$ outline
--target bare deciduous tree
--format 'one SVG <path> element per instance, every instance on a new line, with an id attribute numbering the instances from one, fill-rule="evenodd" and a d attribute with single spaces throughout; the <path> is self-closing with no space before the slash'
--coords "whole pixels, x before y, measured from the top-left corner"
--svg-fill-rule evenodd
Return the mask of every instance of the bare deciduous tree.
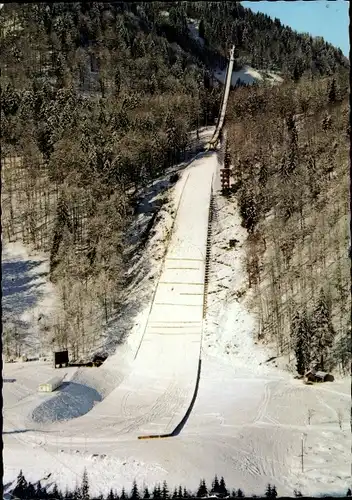
<path id="1" fill-rule="evenodd" d="M 338 423 L 340 429 L 342 430 L 342 426 L 344 418 L 344 413 L 342 409 L 340 408 L 336 411 Z"/>
<path id="2" fill-rule="evenodd" d="M 316 413 L 314 409 L 309 408 L 308 411 L 308 425 L 310 425 L 312 416 Z"/>

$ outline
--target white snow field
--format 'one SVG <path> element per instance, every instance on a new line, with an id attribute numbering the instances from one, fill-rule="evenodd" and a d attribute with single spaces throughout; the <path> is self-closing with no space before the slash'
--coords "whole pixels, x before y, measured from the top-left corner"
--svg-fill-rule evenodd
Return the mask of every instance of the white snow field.
<path id="1" fill-rule="evenodd" d="M 37 252 L 35 254 L 18 242 L 3 242 L 2 253 L 2 298 L 3 316 L 9 324 L 14 319 L 21 324 L 23 333 L 21 340 L 23 348 L 27 355 L 40 354 L 40 334 L 39 323 L 45 321 L 54 315 L 57 307 L 57 299 L 54 286 L 48 281 L 49 264 L 47 256 Z"/>
<path id="2" fill-rule="evenodd" d="M 199 35 L 199 27 L 200 21 L 196 19 L 189 18 L 188 21 L 187 25 L 190 33 L 193 39 L 194 39 L 202 46 L 204 46 L 204 41 Z"/>
<path id="3" fill-rule="evenodd" d="M 257 70 L 247 65 L 237 71 L 232 71 L 231 84 L 233 86 L 235 86 L 238 79 L 243 83 L 247 84 L 251 84 L 265 80 L 273 84 L 277 84 L 282 83 L 283 79 L 275 73 L 266 71 L 265 72 Z M 214 73 L 214 77 L 223 84 L 225 83 L 226 73 L 226 69 L 222 70 L 218 69 Z"/>
<path id="4" fill-rule="evenodd" d="M 216 168 L 216 153 L 198 157 L 182 174 L 174 189 L 175 196 L 180 202 L 163 269 L 151 300 L 151 306 L 135 319 L 137 324 L 126 342 L 98 369 L 65 368 L 66 377 L 63 386 L 51 394 L 38 394 L 38 385 L 58 373 L 51 366 L 42 362 L 5 363 L 3 369 L 3 400 L 4 484 L 8 490 L 21 468 L 29 481 L 41 480 L 43 485 L 55 482 L 63 489 L 81 481 L 83 469 L 87 468 L 93 494 L 131 486 L 134 479 L 141 486 L 167 480 L 170 487 L 181 484 L 195 490 L 202 477 L 209 483 L 216 473 L 224 476 L 228 486 L 244 489 L 246 494 L 262 494 L 268 482 L 276 485 L 279 495 L 292 495 L 295 487 L 307 495 L 345 493 L 351 482 L 350 458 L 351 438 L 349 426 L 350 399 L 350 381 L 337 376 L 335 382 L 307 387 L 283 369 L 265 361 L 274 355 L 270 349 L 256 345 L 256 319 L 247 311 L 247 292 L 239 298 L 246 286 L 246 276 L 243 270 L 245 231 L 241 226 L 237 206 L 221 197 L 217 191 L 218 176 L 215 183 L 215 216 L 212 226 L 212 245 L 209 281 L 208 314 L 203 322 L 201 313 L 208 207 L 213 173 Z M 200 351 L 202 360 L 199 388 L 193 409 L 180 433 L 171 438 L 138 440 L 138 435 L 168 433 L 180 422 L 194 394 Z M 306 434 L 304 445 L 304 471 L 301 470 L 301 435 Z M 237 237 L 239 244 L 229 250 L 228 240 Z M 308 409 L 314 412 L 308 425 Z M 149 248 L 149 258 L 153 259 L 153 248 Z M 338 413 L 342 415 L 340 427 Z"/>

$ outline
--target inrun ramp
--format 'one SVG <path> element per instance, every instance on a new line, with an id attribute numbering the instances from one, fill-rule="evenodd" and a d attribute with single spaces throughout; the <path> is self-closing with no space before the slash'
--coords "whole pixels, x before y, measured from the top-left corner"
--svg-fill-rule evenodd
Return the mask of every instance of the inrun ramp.
<path id="1" fill-rule="evenodd" d="M 222 101 L 220 108 L 220 113 L 213 136 L 210 141 L 208 145 L 208 149 L 214 148 L 218 144 L 220 133 L 223 127 L 226 113 L 228 99 L 231 86 L 231 82 L 233 69 L 234 59 L 234 54 L 235 46 L 232 46 L 230 53 L 229 63 L 228 63 L 225 81 L 225 85 L 223 94 Z"/>

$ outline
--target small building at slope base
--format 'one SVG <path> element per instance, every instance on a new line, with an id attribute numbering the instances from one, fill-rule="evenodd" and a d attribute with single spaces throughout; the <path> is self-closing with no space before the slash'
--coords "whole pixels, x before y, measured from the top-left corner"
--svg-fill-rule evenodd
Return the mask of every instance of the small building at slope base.
<path id="1" fill-rule="evenodd" d="M 334 376 L 326 372 L 320 371 L 315 371 L 317 372 L 310 370 L 312 371 L 308 371 L 305 375 L 305 381 L 308 382 L 314 382 L 318 383 L 319 382 L 333 382 L 334 380 Z"/>

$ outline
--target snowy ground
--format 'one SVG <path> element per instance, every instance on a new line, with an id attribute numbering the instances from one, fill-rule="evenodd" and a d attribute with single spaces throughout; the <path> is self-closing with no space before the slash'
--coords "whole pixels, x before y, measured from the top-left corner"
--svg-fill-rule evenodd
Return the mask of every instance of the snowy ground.
<path id="1" fill-rule="evenodd" d="M 37 362 L 5 364 L 3 372 L 4 420 L 4 484 L 12 483 L 21 467 L 28 480 L 42 480 L 44 485 L 56 480 L 62 488 L 80 481 L 83 469 L 87 468 L 94 492 L 106 492 L 111 488 L 130 487 L 134 479 L 141 485 L 167 480 L 170 486 L 181 483 L 190 488 L 197 488 L 200 477 L 210 481 L 216 473 L 224 476 L 229 487 L 243 488 L 247 494 L 263 492 L 268 481 L 277 485 L 279 495 L 291 495 L 295 487 L 307 495 L 323 493 L 344 493 L 351 482 L 349 459 L 351 440 L 349 428 L 350 385 L 348 380 L 339 380 L 319 386 L 306 386 L 286 372 L 266 362 L 273 354 L 255 344 L 255 320 L 246 309 L 246 293 L 238 299 L 245 287 L 245 277 L 242 269 L 243 243 L 247 234 L 241 227 L 236 205 L 227 203 L 216 193 L 214 202 L 216 215 L 213 224 L 208 310 L 203 339 L 202 366 L 198 396 L 192 412 L 181 434 L 174 438 L 158 440 L 136 440 L 136 432 L 119 434 L 114 431 L 114 424 L 124 421 L 135 425 L 135 415 L 143 416 L 142 400 L 126 390 L 125 405 L 121 405 L 120 390 L 138 375 L 138 371 L 131 370 L 131 361 L 143 335 L 149 308 L 139 317 L 127 343 L 116 351 L 100 369 L 64 369 L 66 384 L 54 395 L 36 394 L 37 385 L 51 378 L 54 371 L 49 365 Z M 166 407 L 185 407 L 174 398 L 174 385 L 186 383 L 188 374 L 185 370 L 185 379 L 170 380 L 172 398 L 166 401 Z M 193 168 L 193 164 L 184 171 L 174 190 L 176 199 L 180 199 L 188 176 Z M 156 369 L 171 372 L 178 366 L 173 354 Z M 211 155 L 204 158 L 204 174 L 197 179 L 199 186 L 208 181 L 206 171 L 213 159 Z M 153 400 L 153 392 L 163 391 L 164 376 L 159 387 L 155 380 L 150 379 L 149 396 Z M 304 472 L 301 471 L 301 434 L 306 433 L 304 445 Z M 228 241 L 233 237 L 239 240 L 235 249 L 229 249 Z M 53 422 L 55 415 L 60 420 L 68 416 L 75 417 L 67 422 Z M 191 208 L 182 215 L 186 229 Z M 340 409 L 344 418 L 340 430 L 337 413 Z M 154 408 L 159 427 L 160 405 Z M 136 359 L 138 370 L 151 369 L 138 363 L 139 354 Z M 308 409 L 315 410 L 308 426 Z M 144 423 L 139 421 L 136 426 L 149 432 L 151 427 L 143 429 Z M 166 408 L 163 400 L 160 409 Z M 50 479 L 43 480 L 50 473 Z"/>
<path id="2" fill-rule="evenodd" d="M 13 243 L 3 242 L 2 253 L 2 297 L 3 319 L 13 330 L 15 324 L 22 333 L 20 340 L 21 346 L 21 353 L 31 356 L 40 355 L 41 337 L 41 325 L 48 324 L 55 314 L 57 307 L 57 299 L 54 286 L 50 282 L 48 278 L 49 268 L 49 263 L 46 255 L 34 251 L 19 242 Z"/>
<path id="3" fill-rule="evenodd" d="M 282 83 L 283 80 L 280 76 L 273 72 L 257 70 L 247 65 L 237 71 L 233 71 L 230 85 L 235 86 L 238 80 L 246 84 L 252 84 L 256 82 L 261 82 L 265 81 L 274 85 L 277 84 Z M 204 40 L 199 35 L 199 19 L 188 18 L 188 29 L 191 36 L 196 41 L 202 46 L 204 46 Z M 214 77 L 223 84 L 225 84 L 226 74 L 226 67 L 223 71 L 218 68 L 214 73 Z M 168 12 L 163 13 L 168 17 Z"/>
<path id="4" fill-rule="evenodd" d="M 116 387 L 100 404 L 93 406 L 93 401 L 102 399 L 94 387 L 87 385 L 79 400 L 80 388 L 76 381 L 60 394 L 50 397 L 33 409 L 30 396 L 31 411 L 27 413 L 26 404 L 20 405 L 26 412 L 25 418 L 19 425 L 23 428 L 31 419 L 37 431 L 45 431 L 53 434 L 65 430 L 66 435 L 79 440 L 81 429 L 87 427 L 95 434 L 99 434 L 99 440 L 111 440 L 111 436 L 122 438 L 154 433 L 167 433 L 173 431 L 184 416 L 190 404 L 196 384 L 201 342 L 204 280 L 207 228 L 212 178 L 217 166 L 216 154 L 206 153 L 195 161 L 191 169 L 186 173 L 174 227 L 167 253 L 163 271 L 160 277 L 148 316 L 147 323 L 136 351 L 137 355 L 130 374 L 121 374 L 121 361 L 119 351 L 102 367 L 111 378 L 115 373 Z M 9 410 L 11 421 L 20 419 L 17 405 L 13 415 Z M 63 428 L 60 421 L 81 416 Z M 74 404 L 72 416 L 68 410 L 71 400 Z M 105 376 L 101 381 L 101 392 L 105 387 Z M 87 373 L 101 372 L 94 369 Z M 104 430 L 100 427 L 104 419 Z"/>
<path id="5" fill-rule="evenodd" d="M 259 71 L 249 66 L 245 66 L 237 71 L 233 71 L 231 81 L 231 85 L 235 86 L 239 78 L 242 83 L 248 84 L 252 84 L 256 82 L 260 82 L 265 81 L 275 84 L 281 83 L 283 80 L 280 76 L 272 72 L 267 72 Z M 217 69 L 214 73 L 215 78 L 224 84 L 226 76 L 226 69 L 223 70 Z"/>
<path id="6" fill-rule="evenodd" d="M 198 41 L 198 43 L 202 46 L 204 46 L 204 41 L 199 35 L 199 20 L 190 18 L 189 20 L 188 18 L 188 28 L 190 33 L 192 37 L 193 38 Z"/>

